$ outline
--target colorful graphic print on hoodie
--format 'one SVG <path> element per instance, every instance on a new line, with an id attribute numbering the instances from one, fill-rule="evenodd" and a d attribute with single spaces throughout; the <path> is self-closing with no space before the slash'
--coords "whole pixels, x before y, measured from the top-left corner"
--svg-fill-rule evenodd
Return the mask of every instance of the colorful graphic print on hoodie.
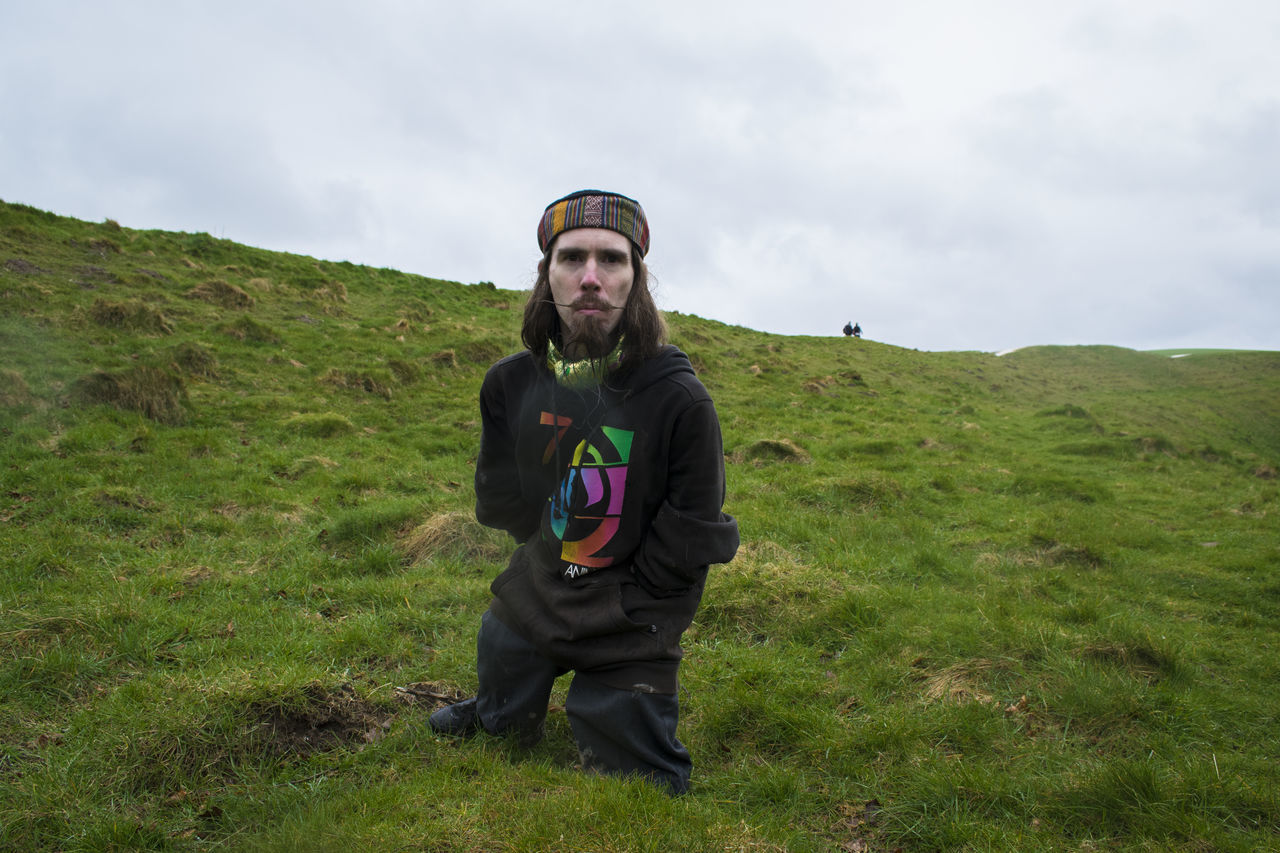
<path id="1" fill-rule="evenodd" d="M 603 426 L 589 438 L 580 441 L 557 491 L 550 497 L 551 507 L 550 513 L 551 529 L 561 543 L 561 559 L 570 564 L 565 576 L 572 577 L 611 565 L 615 558 L 601 555 L 620 529 L 633 432 L 615 427 Z M 567 427 L 566 418 L 557 418 L 544 411 L 541 423 Z"/>

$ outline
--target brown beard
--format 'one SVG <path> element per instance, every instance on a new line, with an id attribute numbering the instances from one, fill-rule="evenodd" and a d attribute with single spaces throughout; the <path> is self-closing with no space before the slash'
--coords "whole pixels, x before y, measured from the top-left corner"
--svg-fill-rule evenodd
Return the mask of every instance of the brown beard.
<path id="1" fill-rule="evenodd" d="M 608 355 L 616 343 L 616 337 L 605 331 L 605 325 L 608 315 L 603 314 L 598 316 L 579 316 L 575 327 L 571 329 L 565 328 L 563 332 L 563 353 L 569 360 L 579 360 L 585 358 L 598 359 Z"/>

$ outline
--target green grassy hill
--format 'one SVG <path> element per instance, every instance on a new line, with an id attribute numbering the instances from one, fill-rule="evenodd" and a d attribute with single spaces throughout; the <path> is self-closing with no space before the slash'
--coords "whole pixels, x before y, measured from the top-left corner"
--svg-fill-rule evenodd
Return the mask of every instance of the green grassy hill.
<path id="1" fill-rule="evenodd" d="M 729 511 L 740 520 L 744 546 L 734 563 L 714 568 L 682 669 L 682 737 L 695 757 L 694 792 L 673 801 L 643 785 L 581 775 L 564 714 L 553 708 L 548 739 L 529 752 L 489 737 L 460 744 L 430 735 L 424 718 L 435 705 L 474 689 L 474 633 L 507 544 L 470 518 L 479 382 L 491 361 L 518 348 L 522 293 L 256 249 L 209 237 L 82 222 L 0 201 L 0 849 L 747 850 L 1248 850 L 1280 848 L 1280 749 L 1275 742 L 1280 674 L 1280 488 L 1280 352 L 1198 352 L 1186 359 L 1109 347 L 1035 347 L 1004 355 L 916 352 L 860 339 L 782 337 L 672 313 L 668 322 L 719 405 L 728 459 Z"/>

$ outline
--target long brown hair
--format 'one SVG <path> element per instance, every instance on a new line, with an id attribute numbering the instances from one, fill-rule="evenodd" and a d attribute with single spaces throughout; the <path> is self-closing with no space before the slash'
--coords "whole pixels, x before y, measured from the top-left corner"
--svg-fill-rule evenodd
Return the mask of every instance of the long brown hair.
<path id="1" fill-rule="evenodd" d="M 648 269 L 637 248 L 631 244 L 631 260 L 634 276 L 631 290 L 618 327 L 623 336 L 622 364 L 624 368 L 635 365 L 644 359 L 655 355 L 667 340 L 666 324 L 653 299 L 649 287 Z M 525 345 L 536 357 L 540 364 L 546 361 L 549 341 L 561 342 L 561 321 L 553 301 L 549 280 L 549 268 L 556 241 L 552 240 L 539 265 L 537 279 L 525 307 L 521 336 Z"/>

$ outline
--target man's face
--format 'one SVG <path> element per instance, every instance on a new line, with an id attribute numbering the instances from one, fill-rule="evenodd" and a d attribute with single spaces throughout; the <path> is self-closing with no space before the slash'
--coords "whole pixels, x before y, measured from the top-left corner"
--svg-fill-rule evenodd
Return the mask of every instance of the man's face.
<path id="1" fill-rule="evenodd" d="M 595 324 L 596 329 L 587 330 L 586 338 L 612 334 L 619 324 L 635 278 L 635 271 L 631 262 L 631 242 L 620 233 L 608 229 L 580 228 L 567 231 L 558 235 L 549 260 L 548 278 L 551 292 L 567 338 L 584 337 L 583 324 Z"/>

